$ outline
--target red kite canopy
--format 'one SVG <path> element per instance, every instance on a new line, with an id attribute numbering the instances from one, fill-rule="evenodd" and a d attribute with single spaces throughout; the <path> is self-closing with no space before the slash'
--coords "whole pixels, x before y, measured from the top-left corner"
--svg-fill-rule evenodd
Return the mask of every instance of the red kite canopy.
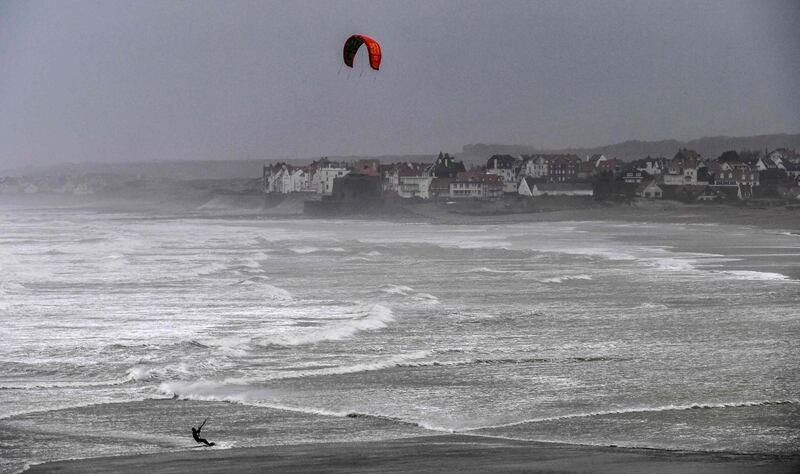
<path id="1" fill-rule="evenodd" d="M 344 45 L 343 52 L 344 63 L 349 67 L 353 68 L 354 57 L 362 44 L 366 44 L 369 54 L 369 60 L 371 68 L 375 70 L 379 70 L 381 59 L 381 49 L 379 44 L 371 38 L 361 35 L 353 35 L 347 39 Z"/>

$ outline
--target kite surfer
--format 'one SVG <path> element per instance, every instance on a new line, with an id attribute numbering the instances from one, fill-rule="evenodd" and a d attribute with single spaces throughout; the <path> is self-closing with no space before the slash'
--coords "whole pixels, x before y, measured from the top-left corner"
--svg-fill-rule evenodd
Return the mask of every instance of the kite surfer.
<path id="1" fill-rule="evenodd" d="M 207 446 L 214 446 L 215 444 L 214 442 L 210 442 L 205 439 L 200 437 L 200 433 L 202 428 L 205 424 L 207 420 L 207 418 L 196 430 L 193 426 L 192 429 L 192 435 L 194 439 L 197 443 L 202 443 L 206 445 Z"/>

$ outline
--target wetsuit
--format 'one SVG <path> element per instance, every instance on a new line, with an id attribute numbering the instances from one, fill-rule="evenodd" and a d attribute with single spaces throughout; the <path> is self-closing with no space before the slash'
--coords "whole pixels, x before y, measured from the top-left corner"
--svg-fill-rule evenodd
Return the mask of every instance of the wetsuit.
<path id="1" fill-rule="evenodd" d="M 207 446 L 214 446 L 215 444 L 216 443 L 210 442 L 209 442 L 205 439 L 200 437 L 200 429 L 201 431 L 203 425 L 201 425 L 199 429 L 192 428 L 192 435 L 194 439 L 196 442 L 205 444 Z"/>

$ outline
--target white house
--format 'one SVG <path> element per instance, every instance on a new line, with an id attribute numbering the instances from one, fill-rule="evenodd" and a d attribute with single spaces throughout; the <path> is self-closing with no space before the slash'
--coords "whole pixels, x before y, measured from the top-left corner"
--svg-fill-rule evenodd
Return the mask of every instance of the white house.
<path id="1" fill-rule="evenodd" d="M 643 166 L 636 168 L 640 171 L 643 171 L 652 176 L 656 176 L 661 175 L 664 169 L 666 160 L 662 158 L 653 158 L 649 157 L 643 160 Z"/>
<path id="2" fill-rule="evenodd" d="M 517 190 L 517 175 L 520 167 L 517 159 L 510 155 L 493 155 L 487 162 L 487 174 L 496 175 L 500 177 L 503 183 L 503 192 L 508 193 L 515 193 Z"/>
<path id="3" fill-rule="evenodd" d="M 518 190 L 519 195 L 535 197 L 547 195 L 548 196 L 593 196 L 593 189 L 591 185 L 587 183 L 544 183 L 536 182 L 532 177 L 526 177 L 521 180 Z"/>
<path id="4" fill-rule="evenodd" d="M 549 160 L 545 157 L 540 155 L 540 156 L 529 157 L 525 160 L 525 164 L 523 174 L 530 177 L 539 178 L 548 176 L 549 168 Z"/>
<path id="5" fill-rule="evenodd" d="M 637 188 L 635 194 L 640 197 L 645 198 L 652 198 L 659 199 L 663 197 L 663 191 L 654 180 L 650 180 L 652 181 L 641 183 Z"/>
<path id="6" fill-rule="evenodd" d="M 698 185 L 697 172 L 697 168 L 690 165 L 688 166 L 670 166 L 665 174 L 663 174 L 663 184 L 668 185 Z"/>
<path id="7" fill-rule="evenodd" d="M 399 176 L 399 185 L 397 190 L 398 194 L 401 198 L 415 198 L 430 199 L 429 190 L 433 177 L 422 175 L 416 176 Z"/>
<path id="8" fill-rule="evenodd" d="M 465 172 L 459 172 L 454 180 L 449 185 L 451 198 L 467 198 L 483 200 L 500 198 L 503 193 L 503 183 L 499 176 L 485 173 L 478 171 L 467 171 Z"/>
<path id="9" fill-rule="evenodd" d="M 780 169 L 785 170 L 782 158 L 775 153 L 771 158 L 763 157 L 759 157 L 759 158 L 756 164 L 758 171 L 763 171 L 773 169 Z"/>
<path id="10" fill-rule="evenodd" d="M 344 164 L 336 163 L 325 160 L 319 164 L 311 179 L 311 188 L 319 194 L 326 195 L 331 195 L 333 190 L 333 183 L 334 179 L 344 176 L 350 173 L 350 168 Z"/>

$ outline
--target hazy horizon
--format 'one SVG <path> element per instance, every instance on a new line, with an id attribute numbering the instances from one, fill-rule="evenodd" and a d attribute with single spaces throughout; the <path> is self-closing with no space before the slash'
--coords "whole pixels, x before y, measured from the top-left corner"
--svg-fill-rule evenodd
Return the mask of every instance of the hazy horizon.
<path id="1" fill-rule="evenodd" d="M 800 131 L 800 95 L 796 94 L 800 72 L 800 3 L 777 1 L 640 2 L 505 2 L 487 9 L 487 2 L 296 2 L 171 3 L 149 2 L 4 2 L 0 12 L 0 168 L 73 162 L 129 162 L 175 160 L 225 160 L 304 159 L 320 156 L 409 155 L 460 152 L 463 145 L 478 143 L 516 144 L 546 149 L 601 146 L 632 140 L 687 140 L 710 136 L 743 136 Z M 372 36 L 382 44 L 384 56 L 380 72 L 371 71 L 358 57 L 354 71 L 341 66 L 341 46 L 348 35 L 358 33 Z"/>

